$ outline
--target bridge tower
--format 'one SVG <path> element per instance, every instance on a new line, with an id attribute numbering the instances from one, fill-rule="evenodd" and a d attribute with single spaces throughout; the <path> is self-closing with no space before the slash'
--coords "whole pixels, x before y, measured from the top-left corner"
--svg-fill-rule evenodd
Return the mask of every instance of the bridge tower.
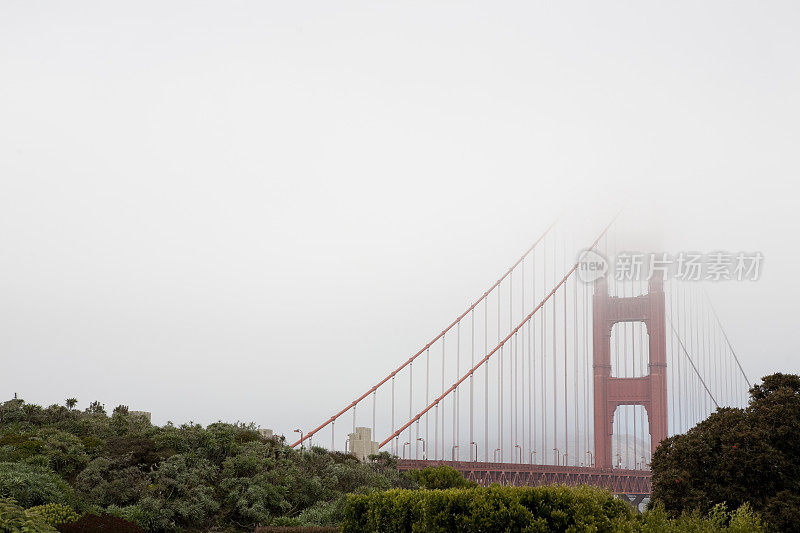
<path id="1" fill-rule="evenodd" d="M 612 468 L 612 441 L 614 416 L 618 407 L 624 405 L 643 405 L 647 413 L 652 451 L 668 436 L 667 383 L 665 304 L 663 281 L 659 276 L 653 276 L 648 285 L 648 294 L 631 297 L 614 297 L 609 295 L 607 283 L 604 277 L 595 282 L 593 305 L 593 362 L 594 384 L 594 438 L 596 467 L 601 468 Z M 649 374 L 641 377 L 612 377 L 611 372 L 611 335 L 614 324 L 622 322 L 644 322 L 649 338 Z"/>

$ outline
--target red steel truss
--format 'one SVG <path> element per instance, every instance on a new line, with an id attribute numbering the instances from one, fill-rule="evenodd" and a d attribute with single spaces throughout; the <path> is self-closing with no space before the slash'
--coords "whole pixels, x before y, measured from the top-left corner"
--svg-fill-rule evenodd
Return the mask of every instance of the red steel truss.
<path id="1" fill-rule="evenodd" d="M 534 486 L 560 484 L 572 486 L 588 485 L 609 490 L 615 494 L 641 498 L 651 495 L 651 472 L 647 470 L 603 469 L 598 468 L 504 463 L 453 461 L 441 461 L 398 459 L 398 469 L 402 471 L 442 465 L 449 466 L 459 471 L 469 480 L 474 481 L 483 487 L 494 483 L 513 486 Z"/>

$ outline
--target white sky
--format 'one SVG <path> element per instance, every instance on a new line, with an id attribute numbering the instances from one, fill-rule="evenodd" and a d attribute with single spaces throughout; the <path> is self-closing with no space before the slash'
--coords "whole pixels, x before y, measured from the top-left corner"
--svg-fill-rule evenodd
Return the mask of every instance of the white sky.
<path id="1" fill-rule="evenodd" d="M 315 425 L 414 352 L 484 291 L 563 207 L 630 199 L 645 232 L 669 250 L 760 250 L 766 257 L 762 281 L 720 285 L 710 288 L 750 378 L 778 370 L 797 372 L 798 177 L 800 172 L 800 6 L 795 2 L 360 2 L 37 2 L 0 0 L 0 394 L 47 405 L 75 395 L 83 408 L 92 400 L 153 412 L 154 422 L 250 421 L 284 432 Z"/>

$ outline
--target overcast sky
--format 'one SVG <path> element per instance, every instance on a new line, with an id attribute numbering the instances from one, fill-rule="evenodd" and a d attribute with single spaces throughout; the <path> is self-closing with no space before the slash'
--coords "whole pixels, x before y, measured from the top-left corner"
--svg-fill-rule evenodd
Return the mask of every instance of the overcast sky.
<path id="1" fill-rule="evenodd" d="M 676 250 L 753 250 L 766 256 L 760 282 L 718 284 L 709 288 L 750 378 L 776 371 L 798 372 L 798 178 L 800 174 L 800 7 L 797 2 L 201 2 L 39 2 L 0 0 L 0 394 L 47 405 L 70 397 L 152 411 L 154 422 L 249 421 L 284 432 L 317 424 L 423 345 L 495 281 L 563 207 L 583 209 L 627 199 L 649 245 Z"/>

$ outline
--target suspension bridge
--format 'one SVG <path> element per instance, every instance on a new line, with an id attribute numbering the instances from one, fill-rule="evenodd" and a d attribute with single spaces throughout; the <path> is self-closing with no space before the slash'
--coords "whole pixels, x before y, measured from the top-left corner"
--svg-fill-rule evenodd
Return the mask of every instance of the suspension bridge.
<path id="1" fill-rule="evenodd" d="M 303 432 L 292 447 L 320 445 L 345 452 L 357 428 L 367 428 L 374 448 L 396 454 L 401 471 L 446 463 L 481 485 L 587 484 L 609 489 L 638 505 L 651 492 L 650 460 L 658 444 L 668 436 L 685 432 L 720 406 L 745 407 L 749 381 L 702 283 L 670 276 L 667 268 L 652 268 L 647 276 L 628 274 L 619 277 L 612 270 L 588 280 L 582 271 L 589 257 L 618 258 L 629 247 L 618 216 L 605 226 L 585 234 L 558 221 L 549 226 L 509 269 L 455 319 L 397 367 L 313 429 Z"/>

